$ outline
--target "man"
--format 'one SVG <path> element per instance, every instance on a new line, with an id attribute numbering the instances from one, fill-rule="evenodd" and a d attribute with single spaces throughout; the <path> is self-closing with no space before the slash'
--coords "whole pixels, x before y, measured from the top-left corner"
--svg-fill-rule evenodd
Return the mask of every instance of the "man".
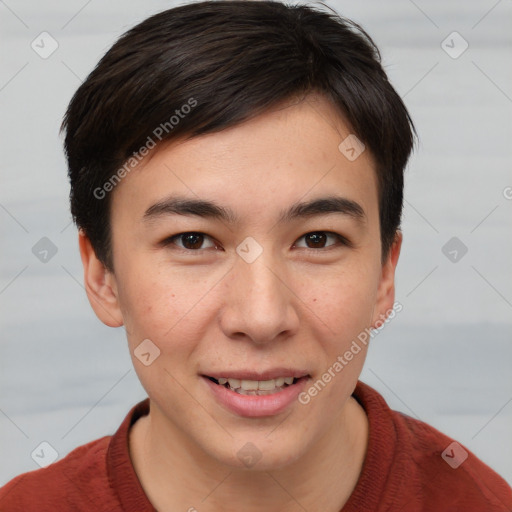
<path id="1" fill-rule="evenodd" d="M 108 51 L 71 100 L 63 124 L 71 185 L 71 210 L 77 224 L 86 291 L 95 313 L 107 326 L 125 327 L 134 366 L 149 398 L 134 407 L 116 433 L 80 447 L 50 467 L 16 477 L 0 491 L 1 510 L 218 511 L 494 511 L 512 511 L 512 490 L 500 477 L 465 448 L 424 423 L 390 410 L 379 394 L 358 380 L 368 348 L 368 330 L 381 327 L 401 305 L 395 301 L 394 276 L 402 241 L 400 227 L 404 169 L 413 145 L 414 129 L 406 109 L 382 70 L 377 49 L 367 34 L 352 22 L 307 6 L 290 7 L 274 2 L 219 1 L 186 5 L 157 14 L 131 29 Z"/>

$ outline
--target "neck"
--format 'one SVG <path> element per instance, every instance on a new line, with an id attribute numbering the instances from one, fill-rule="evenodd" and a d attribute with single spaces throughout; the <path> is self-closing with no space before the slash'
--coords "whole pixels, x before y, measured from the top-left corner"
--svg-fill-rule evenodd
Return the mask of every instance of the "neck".
<path id="1" fill-rule="evenodd" d="M 256 511 L 283 512 L 302 510 L 321 510 L 327 512 L 339 512 L 350 496 L 357 483 L 365 457 L 368 440 L 368 420 L 365 412 L 356 400 L 350 397 L 329 430 L 303 457 L 284 467 L 269 471 L 260 471 L 235 468 L 219 463 L 197 447 L 191 447 L 189 438 L 180 431 L 173 431 L 170 436 L 155 408 L 150 407 L 150 414 L 139 419 L 130 430 L 130 452 L 135 471 L 148 498 L 156 509 L 162 512 L 173 510 L 212 512 Z"/>

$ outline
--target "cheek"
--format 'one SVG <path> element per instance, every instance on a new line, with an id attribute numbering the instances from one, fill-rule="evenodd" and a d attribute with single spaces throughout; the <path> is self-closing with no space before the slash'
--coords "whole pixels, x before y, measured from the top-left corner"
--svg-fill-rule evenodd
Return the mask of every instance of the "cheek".
<path id="1" fill-rule="evenodd" d="M 120 265 L 122 276 L 120 280 L 122 284 L 118 288 L 120 304 L 126 328 L 133 338 L 159 338 L 158 333 L 171 328 L 173 319 L 180 316 L 180 303 L 177 299 L 180 295 L 177 285 L 170 285 L 168 280 L 164 279 L 159 271 L 152 266 L 143 264 L 135 265 L 125 268 Z"/>
<path id="2" fill-rule="evenodd" d="M 215 281 L 215 276 L 202 276 L 179 269 L 161 268 L 158 264 L 132 261 L 130 269 L 126 268 L 119 292 L 119 297 L 129 341 L 132 349 L 143 339 L 149 338 L 164 352 L 172 350 L 175 355 L 192 350 L 195 341 L 201 334 L 201 330 L 207 323 L 211 312 L 207 300 L 202 300 L 208 290 L 212 288 Z"/>
<path id="3" fill-rule="evenodd" d="M 317 321 L 323 323 L 328 336 L 339 342 L 357 334 L 371 323 L 373 308 L 375 303 L 377 286 L 375 272 L 371 268 L 354 266 L 331 272 L 327 275 L 308 276 L 302 277 L 300 289 L 298 295 L 317 319 Z"/>

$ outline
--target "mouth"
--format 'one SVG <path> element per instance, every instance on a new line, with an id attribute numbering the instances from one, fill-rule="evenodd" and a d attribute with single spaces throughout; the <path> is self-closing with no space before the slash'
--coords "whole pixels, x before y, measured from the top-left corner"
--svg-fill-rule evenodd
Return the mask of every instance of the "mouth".
<path id="1" fill-rule="evenodd" d="M 247 371 L 239 372 L 232 371 L 210 375 L 200 374 L 206 388 L 214 400 L 226 409 L 240 417 L 251 418 L 256 418 L 276 416 L 294 405 L 299 395 L 307 385 L 307 381 L 311 379 L 311 375 L 305 371 L 295 371 L 281 368 L 261 373 Z"/>
<path id="2" fill-rule="evenodd" d="M 309 378 L 309 373 L 300 377 L 286 376 L 282 376 L 275 378 L 263 380 L 243 379 L 228 377 L 221 377 L 217 378 L 205 375 L 202 375 L 217 385 L 241 395 L 260 396 L 272 395 L 280 392 L 291 386 L 295 385 L 301 381 Z"/>

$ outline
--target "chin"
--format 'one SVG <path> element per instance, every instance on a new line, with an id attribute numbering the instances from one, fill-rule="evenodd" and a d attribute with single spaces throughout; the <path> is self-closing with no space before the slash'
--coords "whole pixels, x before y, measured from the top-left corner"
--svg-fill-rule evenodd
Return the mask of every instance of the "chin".
<path id="1" fill-rule="evenodd" d="M 304 455 L 304 441 L 299 439 L 297 443 L 285 442 L 278 440 L 269 440 L 267 431 L 263 434 L 254 436 L 246 435 L 241 439 L 230 439 L 227 446 L 221 447 L 229 450 L 230 454 L 224 451 L 220 452 L 216 450 L 211 455 L 220 463 L 224 465 L 237 470 L 256 471 L 272 471 L 282 469 L 292 464 Z"/>

